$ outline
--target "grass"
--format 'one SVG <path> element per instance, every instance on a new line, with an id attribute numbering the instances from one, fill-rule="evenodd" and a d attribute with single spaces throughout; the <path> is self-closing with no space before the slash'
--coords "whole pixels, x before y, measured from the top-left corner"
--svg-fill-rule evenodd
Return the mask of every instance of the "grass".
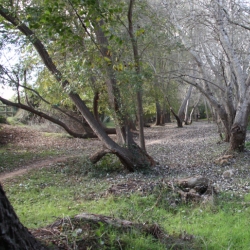
<path id="1" fill-rule="evenodd" d="M 205 205 L 200 204 L 190 205 L 180 203 L 175 207 L 170 206 L 170 200 L 177 197 L 166 188 L 159 188 L 145 195 L 137 193 L 117 196 L 107 195 L 105 191 L 110 187 L 110 180 L 115 178 L 120 172 L 118 165 L 112 166 L 113 159 L 107 159 L 100 163 L 107 167 L 104 171 L 101 166 L 94 168 L 86 159 L 79 159 L 57 164 L 49 168 L 39 170 L 34 170 L 23 176 L 5 183 L 4 188 L 14 208 L 23 224 L 29 228 L 37 228 L 45 226 L 53 222 L 57 219 L 78 214 L 83 212 L 107 215 L 140 223 L 158 224 L 169 234 L 175 237 L 176 243 L 186 235 L 193 235 L 195 240 L 192 244 L 187 240 L 185 244 L 177 247 L 171 249 L 250 249 L 250 233 L 249 229 L 250 217 L 250 193 L 243 198 L 234 196 L 230 193 L 220 194 L 213 203 Z M 111 228 L 100 224 L 95 226 L 88 232 L 95 241 L 89 244 L 97 244 L 95 249 L 129 249 L 166 249 L 166 245 L 151 236 L 137 231 L 122 231 L 116 228 Z M 77 239 L 73 229 L 66 232 L 72 236 L 72 242 Z"/>

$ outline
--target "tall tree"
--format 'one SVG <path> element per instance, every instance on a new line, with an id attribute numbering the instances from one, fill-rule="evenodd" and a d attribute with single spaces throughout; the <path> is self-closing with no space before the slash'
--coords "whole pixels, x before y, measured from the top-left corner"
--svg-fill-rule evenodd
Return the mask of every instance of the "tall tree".
<path id="1" fill-rule="evenodd" d="M 189 59 L 181 63 L 182 65 L 173 77 L 178 77 L 197 88 L 207 99 L 220 118 L 225 128 L 225 137 L 226 141 L 230 141 L 230 149 L 235 150 L 243 150 L 246 135 L 247 119 L 250 110 L 249 87 L 250 76 L 248 71 L 249 65 L 249 44 L 245 41 L 249 40 L 250 33 L 240 30 L 242 24 L 246 21 L 245 17 L 249 16 L 248 12 L 242 12 L 241 24 L 235 29 L 228 21 L 227 15 L 229 12 L 233 20 L 239 20 L 238 11 L 242 11 L 243 5 L 241 1 L 229 1 L 231 2 L 217 0 L 209 1 L 164 1 L 165 11 L 167 22 L 171 23 L 176 30 L 176 39 L 183 44 L 184 48 L 183 52 L 189 54 Z M 195 63 L 195 75 L 192 69 Z"/>
<path id="2" fill-rule="evenodd" d="M 103 143 L 106 149 L 95 158 L 97 159 L 105 153 L 111 153 L 117 155 L 117 156 L 125 167 L 131 171 L 135 170 L 135 169 L 147 166 L 154 165 L 153 159 L 144 151 L 129 137 L 130 142 L 129 147 L 124 147 L 124 145 L 119 145 L 109 137 L 103 128 L 96 120 L 88 108 L 85 103 L 75 89 L 66 78 L 53 61 L 43 43 L 33 31 L 23 22 L 19 18 L 23 18 L 21 14 L 18 18 L 18 11 L 17 10 L 15 15 L 6 8 L 1 5 L 0 8 L 0 14 L 5 20 L 9 22 L 30 40 L 32 44 L 38 53 L 44 64 L 47 68 L 54 76 L 61 85 L 62 89 L 67 92 L 68 95 L 73 102 L 81 113 L 89 125 L 97 136 Z M 110 80 L 115 79 L 113 75 L 109 75 L 109 79 L 107 82 L 107 88 L 112 87 L 110 93 L 110 97 L 116 102 L 116 93 L 114 93 L 114 88 L 113 82 L 110 82 Z M 105 49 L 104 53 L 108 54 L 107 47 L 104 40 L 99 42 L 103 47 Z M 48 17 L 51 22 L 55 22 L 53 15 L 49 11 Z M 104 59 L 109 67 L 110 65 L 110 59 L 105 56 Z M 86 6 L 82 6 L 79 2 L 77 7 L 85 9 Z M 96 26 L 99 32 L 101 32 L 102 27 Z M 82 18 L 80 23 L 85 27 Z M 100 39 L 106 39 L 103 35 Z M 113 73 L 112 71 L 108 71 L 109 74 Z M 93 4 L 96 6 L 94 2 L 89 4 Z M 107 71 L 111 68 L 107 67 Z M 88 32 L 87 27 L 85 32 Z M 51 35 L 48 32 L 47 36 Z M 32 24 L 35 26 L 36 22 Z M 119 105 L 114 107 L 118 107 L 119 111 Z M 44 29 L 43 32 L 47 32 Z M 114 105 L 117 105 L 115 102 Z"/>

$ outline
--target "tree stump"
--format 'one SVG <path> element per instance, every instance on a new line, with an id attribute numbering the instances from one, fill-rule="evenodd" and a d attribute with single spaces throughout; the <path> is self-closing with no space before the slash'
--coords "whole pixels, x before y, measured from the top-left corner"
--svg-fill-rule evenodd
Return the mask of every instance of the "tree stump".
<path id="1" fill-rule="evenodd" d="M 215 192 L 214 188 L 211 184 L 210 180 L 207 178 L 203 176 L 194 176 L 196 177 L 191 177 L 182 179 L 178 179 L 176 185 L 178 189 L 177 192 L 180 194 L 182 201 L 187 202 L 193 201 L 195 202 L 204 201 L 204 198 L 208 196 L 212 196 Z"/>

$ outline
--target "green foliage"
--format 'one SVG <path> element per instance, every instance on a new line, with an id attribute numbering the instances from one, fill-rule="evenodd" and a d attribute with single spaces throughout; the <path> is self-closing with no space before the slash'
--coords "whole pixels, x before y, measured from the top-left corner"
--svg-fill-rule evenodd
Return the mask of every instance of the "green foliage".
<path id="1" fill-rule="evenodd" d="M 118 171 L 123 169 L 123 168 L 120 162 L 115 155 L 111 154 L 107 154 L 97 163 L 93 166 L 93 168 L 92 173 L 93 177 L 100 177 L 108 175 L 111 173 L 118 172 Z"/>
<path id="2" fill-rule="evenodd" d="M 19 116 L 15 116 L 13 117 L 9 117 L 6 119 L 8 124 L 13 125 L 22 126 L 25 125 L 21 122 L 20 121 L 18 117 Z"/>
<path id="3" fill-rule="evenodd" d="M 0 117 L 0 123 L 7 123 L 7 119 L 5 117 L 1 116 Z"/>

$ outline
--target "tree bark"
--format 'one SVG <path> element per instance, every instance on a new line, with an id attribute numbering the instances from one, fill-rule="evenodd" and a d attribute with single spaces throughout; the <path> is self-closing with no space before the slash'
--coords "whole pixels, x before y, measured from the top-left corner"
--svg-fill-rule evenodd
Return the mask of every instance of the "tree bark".
<path id="1" fill-rule="evenodd" d="M 37 250 L 44 250 L 49 249 L 44 246 L 37 240 L 34 237 L 21 223 L 3 190 L 0 183 L 0 201 L 1 199 L 0 206 L 0 250 L 18 250 L 23 249 L 32 250 L 36 249 Z"/>
<path id="2" fill-rule="evenodd" d="M 130 0 L 129 4 L 128 15 L 128 20 L 129 26 L 128 30 L 132 45 L 134 58 L 136 72 L 139 77 L 140 74 L 140 70 L 141 72 L 140 65 L 140 59 L 138 49 L 137 41 L 134 35 L 132 18 L 133 14 L 133 10 L 134 0 Z M 143 115 L 142 96 L 142 92 L 141 88 L 142 83 L 138 82 L 139 87 L 136 93 L 137 99 L 137 113 L 139 129 L 139 135 L 140 147 L 146 152 L 145 140 L 144 133 L 144 122 Z"/>
<path id="3" fill-rule="evenodd" d="M 248 119 L 250 111 L 250 107 L 249 102 L 246 97 L 244 102 L 240 105 L 238 107 L 234 121 L 234 123 L 231 130 L 230 143 L 230 150 L 237 151 L 243 151 L 245 146 L 245 143 L 247 128 Z M 245 93 L 248 94 L 250 93 Z"/>
<path id="4" fill-rule="evenodd" d="M 180 129 L 181 128 L 183 127 L 182 122 L 179 117 L 174 111 L 171 107 L 170 110 L 172 114 L 173 114 L 176 119 L 177 123 L 177 125 Z"/>
<path id="5" fill-rule="evenodd" d="M 182 123 L 184 121 L 185 117 L 185 109 L 187 106 L 188 100 L 190 99 L 192 91 L 193 86 L 191 85 L 190 85 L 186 95 L 180 107 L 178 112 L 178 116 Z"/>
<path id="6" fill-rule="evenodd" d="M 161 120 L 162 116 L 162 112 L 161 107 L 159 101 L 156 101 L 156 118 L 155 125 L 157 126 L 162 125 Z"/>

